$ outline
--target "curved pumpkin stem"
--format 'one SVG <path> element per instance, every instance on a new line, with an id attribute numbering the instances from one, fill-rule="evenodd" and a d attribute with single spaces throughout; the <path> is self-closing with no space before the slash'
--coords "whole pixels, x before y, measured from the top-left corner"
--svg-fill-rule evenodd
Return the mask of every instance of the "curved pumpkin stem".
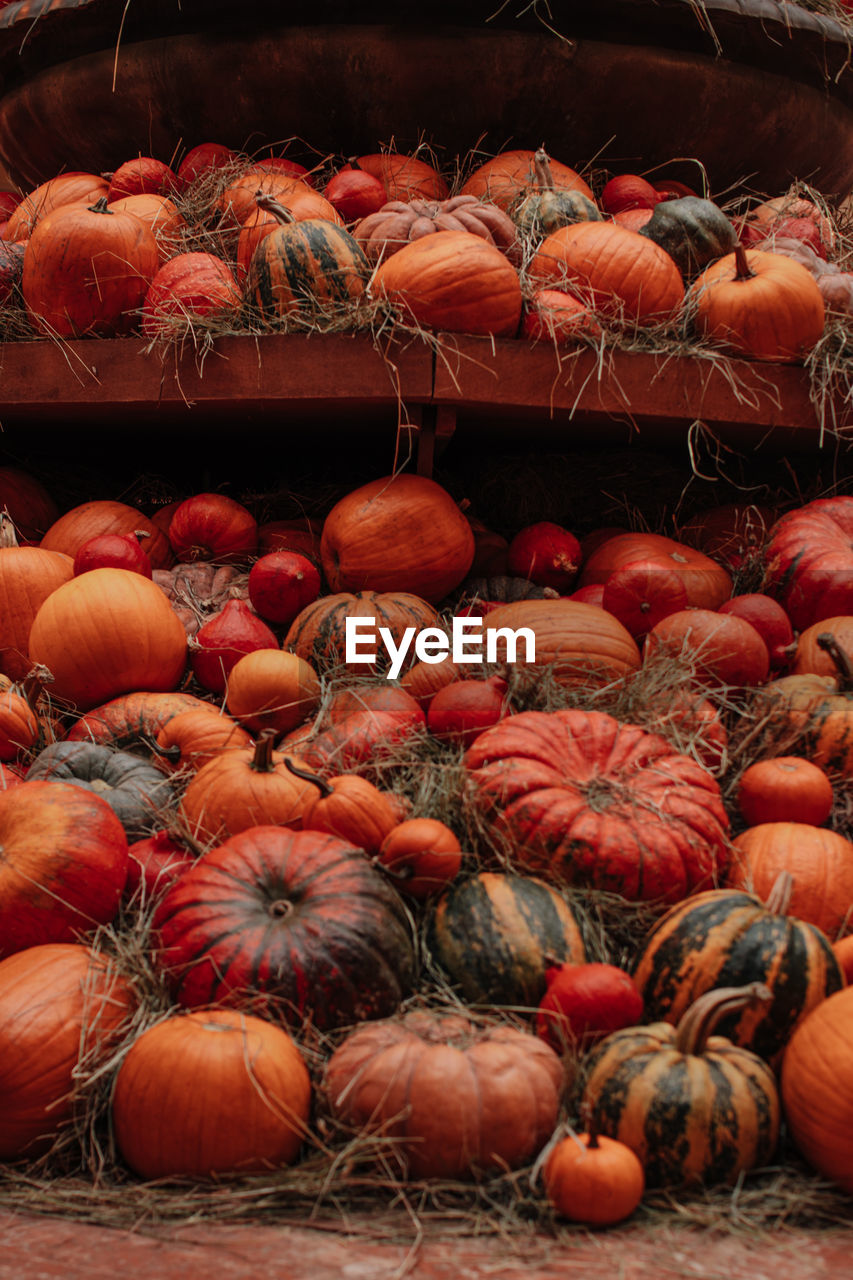
<path id="1" fill-rule="evenodd" d="M 755 274 L 752 270 L 749 265 L 744 246 L 739 242 L 736 246 L 734 252 L 736 268 L 735 280 L 744 280 L 754 278 Z"/>
<path id="2" fill-rule="evenodd" d="M 765 908 L 771 914 L 778 916 L 783 916 L 787 914 L 794 883 L 793 877 L 789 871 L 783 870 L 777 876 L 765 901 Z"/>
<path id="3" fill-rule="evenodd" d="M 816 644 L 829 655 L 836 669 L 839 692 L 853 692 L 853 662 L 847 652 L 838 642 L 835 636 L 831 633 L 820 633 L 816 638 Z"/>
<path id="4" fill-rule="evenodd" d="M 326 780 L 315 774 L 309 771 L 300 769 L 289 757 L 285 757 L 285 766 L 293 775 L 318 787 L 322 798 L 324 799 L 333 794 L 333 789 Z"/>
<path id="5" fill-rule="evenodd" d="M 756 982 L 740 987 L 718 988 L 708 991 L 694 1001 L 682 1017 L 677 1026 L 674 1047 L 676 1051 L 686 1055 L 701 1056 L 706 1047 L 708 1039 L 721 1019 L 731 1012 L 756 1003 L 768 1003 L 772 998 L 772 993 L 765 983 Z"/>
<path id="6" fill-rule="evenodd" d="M 535 152 L 533 161 L 536 185 L 543 190 L 554 190 L 554 185 L 553 176 L 550 168 L 549 157 L 543 145 Z"/>
<path id="7" fill-rule="evenodd" d="M 288 225 L 298 221 L 289 209 L 278 201 L 274 195 L 258 190 L 254 197 L 256 205 L 259 209 L 270 212 L 283 225 Z"/>

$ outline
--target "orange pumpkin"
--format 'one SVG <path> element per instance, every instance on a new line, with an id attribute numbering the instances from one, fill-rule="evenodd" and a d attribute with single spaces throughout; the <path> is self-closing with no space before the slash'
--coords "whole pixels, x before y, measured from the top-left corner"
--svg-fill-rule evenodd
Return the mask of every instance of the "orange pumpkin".
<path id="1" fill-rule="evenodd" d="M 781 1071 L 781 1094 L 787 1125 L 794 1143 L 808 1162 L 823 1175 L 839 1185 L 849 1193 L 853 1193 L 853 1148 L 850 1141 L 853 1110 L 853 988 L 847 987 L 820 1003 L 797 1029 L 786 1048 Z"/>
<path id="2" fill-rule="evenodd" d="M 797 756 L 781 756 L 754 762 L 745 769 L 739 780 L 736 795 L 736 803 L 743 819 L 751 826 L 766 822 L 792 821 L 820 826 L 828 819 L 833 806 L 833 786 L 825 772 L 811 761 Z"/>
<path id="3" fill-rule="evenodd" d="M 73 577 L 73 559 L 62 553 L 37 547 L 0 547 L 0 671 L 16 680 L 24 679 L 31 667 L 28 648 L 30 629 L 39 607 L 55 589 Z"/>
<path id="4" fill-rule="evenodd" d="M 379 179 L 385 188 L 388 200 L 408 200 L 419 198 L 442 200 L 448 197 L 449 191 L 446 181 L 432 164 L 415 156 L 408 156 L 392 151 L 373 153 L 358 156 L 355 162 L 357 168 Z"/>
<path id="5" fill-rule="evenodd" d="M 322 532 L 321 551 L 324 573 L 332 591 L 408 591 L 435 605 L 465 578 L 474 557 L 474 539 L 470 524 L 446 490 L 431 479 L 411 473 L 400 473 L 364 484 L 339 500 L 327 515 Z"/>
<path id="6" fill-rule="evenodd" d="M 317 788 L 317 796 L 304 813 L 302 823 L 304 829 L 320 831 L 337 836 L 371 855 L 377 854 L 383 842 L 398 822 L 395 806 L 372 782 L 356 774 L 341 774 L 326 781 L 316 774 L 302 769 L 289 757 L 285 759 L 286 766 L 295 776 L 311 783 Z"/>
<path id="7" fill-rule="evenodd" d="M 91 204 L 109 194 L 109 182 L 100 175 L 76 171 L 61 174 L 41 184 L 25 195 L 9 218 L 2 239 L 10 241 L 27 241 L 40 220 L 55 209 L 72 204 Z"/>
<path id="8" fill-rule="evenodd" d="M 745 889 L 762 899 L 767 899 L 780 872 L 788 871 L 794 879 L 788 910 L 789 914 L 816 926 L 832 941 L 840 934 L 853 932 L 853 844 L 839 833 L 805 822 L 763 822 L 744 831 L 734 839 L 728 881 L 731 886 Z"/>
<path id="9" fill-rule="evenodd" d="M 592 1132 L 570 1135 L 559 1140 L 550 1150 L 543 1169 L 543 1183 L 548 1200 L 559 1215 L 572 1221 L 591 1226 L 613 1225 L 630 1216 L 639 1205 L 645 1191 L 645 1178 L 642 1164 L 633 1150 L 622 1142 Z"/>
<path id="10" fill-rule="evenodd" d="M 564 684 L 598 682 L 605 684 L 638 670 L 641 664 L 639 648 L 627 629 L 614 617 L 598 606 L 563 598 L 523 600 L 502 605 L 490 611 L 483 620 L 486 641 L 494 633 L 497 662 L 507 661 L 539 671 L 548 667 L 555 679 Z M 529 660 L 523 637 L 514 652 L 500 637 L 507 630 L 514 632 L 530 631 L 534 639 L 535 657 Z"/>
<path id="11" fill-rule="evenodd" d="M 717 610 L 732 595 L 732 577 L 724 567 L 699 550 L 662 535 L 646 533 L 617 533 L 602 541 L 587 554 L 578 582 L 579 586 L 606 583 L 612 573 L 637 560 L 642 560 L 648 564 L 656 561 L 663 567 L 675 570 L 681 578 L 687 593 L 686 605 L 711 610 Z"/>
<path id="12" fill-rule="evenodd" d="M 312 666 L 296 654 L 276 649 L 257 649 L 240 657 L 229 672 L 226 693 L 226 701 L 229 712 L 241 725 L 252 731 L 273 730 L 275 734 L 287 733 L 305 721 L 319 703 L 321 691 L 317 674 Z"/>
<path id="13" fill-rule="evenodd" d="M 749 622 L 735 615 L 705 609 L 691 608 L 671 613 L 655 624 L 646 637 L 643 657 L 653 659 L 658 653 L 670 653 L 676 656 L 685 655 L 694 666 L 697 677 L 701 680 L 737 687 L 750 687 L 765 683 L 769 674 L 769 652 L 763 638 Z"/>
<path id="14" fill-rule="evenodd" d="M 223 751 L 248 748 L 251 744 L 250 735 L 229 716 L 209 705 L 180 712 L 169 719 L 158 731 L 156 737 L 156 754 L 167 771 L 186 770 L 196 771 Z"/>
<path id="15" fill-rule="evenodd" d="M 442 890 L 459 874 L 462 864 L 462 853 L 460 843 L 452 830 L 439 820 L 426 818 L 410 818 L 396 825 L 386 836 L 379 851 L 379 864 L 403 893 L 417 899 L 425 899 Z"/>
<path id="16" fill-rule="evenodd" d="M 150 193 L 142 193 L 111 200 L 109 206 L 110 210 L 133 214 L 149 227 L 157 243 L 160 266 L 181 250 L 183 233 L 187 230 L 187 224 L 174 201 L 167 196 Z"/>
<path id="17" fill-rule="evenodd" d="M 514 149 L 504 151 L 477 167 L 470 175 L 461 189 L 461 194 L 472 194 L 491 201 L 504 210 L 509 210 L 530 192 L 539 190 L 535 164 L 536 152 L 528 149 Z M 594 199 L 592 190 L 579 174 L 573 169 L 561 162 L 549 157 L 548 162 L 552 182 L 555 189 L 578 192 L 590 200 Z"/>
<path id="18" fill-rule="evenodd" d="M 157 525 L 136 508 L 126 503 L 107 499 L 94 499 L 74 506 L 60 516 L 45 533 L 40 545 L 44 549 L 63 553 L 73 559 L 82 545 L 91 538 L 103 534 L 125 534 L 140 531 L 145 533 L 145 551 L 154 570 L 171 566 L 173 556 L 167 537 Z"/>
<path id="19" fill-rule="evenodd" d="M 141 575 L 125 569 L 100 568 L 71 579 L 51 593 L 37 611 L 29 637 L 29 660 L 45 665 L 53 676 L 52 695 L 86 711 L 120 694 L 136 690 L 165 691 L 177 688 L 186 668 L 187 636 L 160 587 Z"/>

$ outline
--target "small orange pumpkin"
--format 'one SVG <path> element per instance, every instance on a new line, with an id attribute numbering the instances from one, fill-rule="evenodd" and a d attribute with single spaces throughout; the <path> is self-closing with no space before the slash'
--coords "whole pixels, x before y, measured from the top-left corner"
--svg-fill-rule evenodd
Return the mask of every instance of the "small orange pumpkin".
<path id="1" fill-rule="evenodd" d="M 645 1178 L 642 1164 L 633 1150 L 618 1140 L 601 1135 L 594 1131 L 566 1136 L 551 1147 L 543 1169 L 543 1183 L 548 1200 L 560 1216 L 591 1226 L 612 1226 L 630 1216 L 639 1205 L 645 1191 Z"/>
<path id="2" fill-rule="evenodd" d="M 418 899 L 424 899 L 444 889 L 458 875 L 462 865 L 462 853 L 460 843 L 452 830 L 439 820 L 424 818 L 410 818 L 395 826 L 383 840 L 378 857 L 379 864 L 405 894 Z"/>

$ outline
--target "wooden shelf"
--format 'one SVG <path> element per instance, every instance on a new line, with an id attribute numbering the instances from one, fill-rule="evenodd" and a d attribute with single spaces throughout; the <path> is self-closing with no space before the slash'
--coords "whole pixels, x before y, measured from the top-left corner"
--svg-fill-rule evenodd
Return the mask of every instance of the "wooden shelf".
<path id="1" fill-rule="evenodd" d="M 824 407 L 832 429 L 823 430 L 806 371 L 801 367 L 611 351 L 601 358 L 591 349 L 558 352 L 548 344 L 442 334 L 433 345 L 419 341 L 376 343 L 366 334 L 240 336 L 217 339 L 206 351 L 172 348 L 162 354 L 136 338 L 66 342 L 35 341 L 0 344 L 0 422 L 5 433 L 36 428 L 46 436 L 71 424 L 95 434 L 127 425 L 191 436 L 217 423 L 261 433 L 308 422 L 318 431 L 349 429 L 394 435 L 402 426 L 416 437 L 418 470 L 430 474 L 434 455 L 452 436 L 545 440 L 551 448 L 612 441 L 673 445 L 685 440 L 696 422 L 734 448 L 813 453 L 853 431 L 853 406 L 829 400 Z"/>

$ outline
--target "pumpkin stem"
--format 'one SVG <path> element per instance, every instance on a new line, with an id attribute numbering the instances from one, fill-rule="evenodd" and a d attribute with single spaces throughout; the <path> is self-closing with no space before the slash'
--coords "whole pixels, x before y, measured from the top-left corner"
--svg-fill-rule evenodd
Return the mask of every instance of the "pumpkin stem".
<path id="1" fill-rule="evenodd" d="M 0 514 L 0 546 L 4 547 L 17 547 L 19 544 L 14 522 L 5 507 Z"/>
<path id="2" fill-rule="evenodd" d="M 794 883 L 793 877 L 789 871 L 783 870 L 777 876 L 765 901 L 765 908 L 771 914 L 778 916 L 783 916 L 787 914 Z"/>
<path id="3" fill-rule="evenodd" d="M 853 692 L 853 663 L 847 652 L 838 642 L 833 633 L 820 633 L 816 638 L 816 644 L 828 654 L 836 668 L 839 692 Z"/>
<path id="4" fill-rule="evenodd" d="M 35 664 L 27 673 L 20 685 L 22 695 L 32 710 L 36 711 L 39 703 L 45 691 L 46 684 L 53 682 L 54 676 L 44 664 Z"/>
<path id="5" fill-rule="evenodd" d="M 543 145 L 535 152 L 533 160 L 536 186 L 544 190 L 554 190 L 553 176 L 550 168 L 549 157 Z"/>
<path id="6" fill-rule="evenodd" d="M 103 214 L 108 214 L 113 215 L 113 211 L 109 209 L 106 195 L 98 199 L 94 205 L 88 207 L 88 211 Z"/>
<path id="7" fill-rule="evenodd" d="M 180 759 L 181 751 L 180 745 L 176 743 L 166 747 L 160 746 L 154 738 L 146 738 L 146 744 L 153 754 L 170 762 L 175 763 Z"/>
<path id="8" fill-rule="evenodd" d="M 753 278 L 755 274 L 750 267 L 748 261 L 745 248 L 739 241 L 735 247 L 734 254 L 736 267 L 735 280 L 744 280 Z"/>
<path id="9" fill-rule="evenodd" d="M 274 195 L 258 190 L 255 195 L 255 203 L 259 209 L 270 212 L 283 226 L 293 223 L 297 220 L 290 210 L 280 203 Z"/>
<path id="10" fill-rule="evenodd" d="M 722 1018 L 736 1010 L 757 1003 L 766 1003 L 772 1000 L 772 993 L 765 983 L 754 982 L 740 987 L 717 988 L 707 991 L 693 1002 L 678 1023 L 673 1047 L 675 1051 L 685 1055 L 701 1056 L 706 1047 L 707 1041 Z"/>
<path id="11" fill-rule="evenodd" d="M 253 771 L 262 772 L 273 772 L 272 760 L 273 744 L 277 735 L 274 729 L 268 728 L 261 732 L 256 742 L 252 759 L 249 766 Z"/>
<path id="12" fill-rule="evenodd" d="M 285 757 L 284 763 L 286 767 L 293 775 L 318 787 L 322 796 L 323 800 L 333 794 L 333 789 L 323 778 L 309 771 L 300 769 L 289 757 Z"/>

